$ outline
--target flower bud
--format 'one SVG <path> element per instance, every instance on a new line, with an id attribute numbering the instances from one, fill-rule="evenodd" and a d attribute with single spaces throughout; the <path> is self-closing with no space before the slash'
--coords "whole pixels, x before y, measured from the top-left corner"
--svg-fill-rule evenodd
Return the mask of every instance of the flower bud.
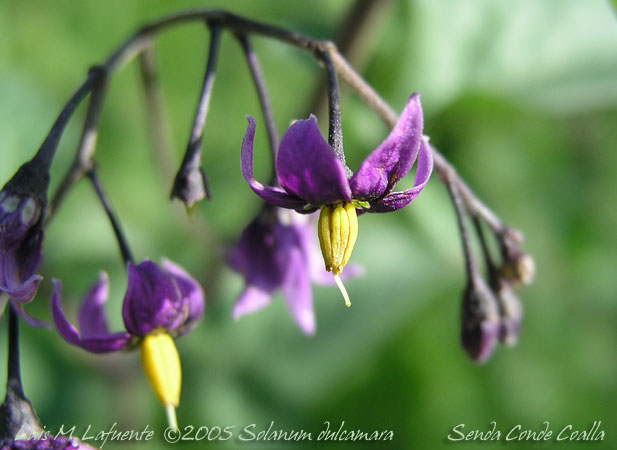
<path id="1" fill-rule="evenodd" d="M 499 304 L 501 319 L 501 323 L 499 337 L 499 341 L 505 345 L 509 346 L 513 346 L 517 343 L 520 326 L 522 320 L 523 312 L 522 304 L 514 292 L 510 283 L 502 279 L 500 285 L 496 291 L 496 297 Z"/>
<path id="2" fill-rule="evenodd" d="M 485 362 L 491 355 L 497 342 L 500 328 L 500 320 L 498 303 L 488 286 L 479 276 L 475 276 L 470 279 L 463 296 L 461 315 L 461 339 L 463 347 L 471 359 L 478 363 Z"/>
<path id="3" fill-rule="evenodd" d="M 513 282 L 521 282 L 525 284 L 530 284 L 534 279 L 536 271 L 534 259 L 529 254 L 524 252 L 517 248 L 512 244 L 507 244 L 504 250 L 504 262 L 500 270 L 502 276 Z"/>
<path id="4" fill-rule="evenodd" d="M 210 199 L 211 197 L 205 172 L 201 168 L 194 164 L 188 164 L 182 166 L 176 175 L 170 196 L 172 200 L 176 198 L 182 201 L 185 205 L 189 213 L 192 207 L 197 203 L 206 198 Z"/>

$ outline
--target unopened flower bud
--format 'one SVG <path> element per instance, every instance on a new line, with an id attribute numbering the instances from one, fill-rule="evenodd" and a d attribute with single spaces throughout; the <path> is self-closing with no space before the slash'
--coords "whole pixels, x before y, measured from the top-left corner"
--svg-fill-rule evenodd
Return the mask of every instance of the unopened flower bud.
<path id="1" fill-rule="evenodd" d="M 170 196 L 172 200 L 176 198 L 182 201 L 189 212 L 194 205 L 205 198 L 211 199 L 206 173 L 199 166 L 199 159 L 194 163 L 189 163 L 182 166 L 176 175 Z"/>
<path id="2" fill-rule="evenodd" d="M 463 347 L 471 359 L 479 363 L 485 362 L 492 353 L 499 337 L 500 323 L 499 308 L 496 299 L 487 284 L 479 276 L 475 276 L 470 279 L 463 296 L 461 316 L 461 338 Z"/>
<path id="3" fill-rule="evenodd" d="M 535 263 L 532 257 L 528 254 L 517 249 L 510 249 L 507 253 L 507 257 L 501 269 L 502 275 L 511 281 L 517 282 L 521 282 L 525 284 L 530 284 L 534 279 L 536 270 L 535 267 Z"/>

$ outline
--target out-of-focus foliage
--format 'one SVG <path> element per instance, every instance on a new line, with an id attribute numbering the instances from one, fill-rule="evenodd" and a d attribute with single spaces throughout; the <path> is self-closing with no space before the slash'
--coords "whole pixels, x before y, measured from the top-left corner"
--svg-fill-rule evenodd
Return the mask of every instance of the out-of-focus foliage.
<path id="1" fill-rule="evenodd" d="M 181 205 L 167 203 L 173 172 L 181 160 L 205 66 L 207 36 L 199 23 L 173 29 L 156 40 L 174 146 L 173 167 L 160 167 L 153 156 L 146 129 L 143 94 L 135 64 L 114 77 L 102 118 L 97 157 L 101 179 L 122 221 L 137 259 L 165 256 L 180 263 L 204 283 L 208 295 L 205 321 L 191 334 L 178 341 L 184 371 L 183 396 L 178 413 L 180 424 L 229 426 L 267 428 L 321 430 L 326 420 L 353 430 L 394 430 L 395 440 L 382 448 L 451 448 L 446 435 L 463 422 L 466 430 L 488 430 L 493 420 L 504 433 L 517 424 L 540 431 L 545 420 L 556 433 L 566 425 L 585 430 L 599 419 L 607 437 L 594 448 L 615 448 L 617 424 L 617 286 L 615 282 L 617 162 L 617 21 L 608 1 L 407 0 L 394 3 L 379 33 L 363 74 L 398 109 L 412 91 L 421 91 L 427 135 L 455 164 L 474 189 L 501 217 L 526 233 L 525 249 L 535 256 L 538 268 L 536 283 L 520 291 L 526 314 L 518 347 L 498 350 L 487 366 L 474 366 L 459 348 L 458 311 L 463 285 L 462 258 L 452 208 L 436 176 L 415 203 L 396 215 L 363 215 L 353 261 L 365 267 L 366 277 L 346 283 L 354 306 L 345 308 L 335 288 L 315 287 L 318 332 L 308 339 L 294 326 L 280 297 L 267 309 L 234 323 L 229 312 L 243 282 L 221 264 L 221 253 L 258 210 L 259 203 L 242 179 L 238 166 L 246 113 L 258 118 L 256 173 L 265 181 L 269 165 L 265 130 L 241 52 L 231 36 L 225 34 L 204 141 L 204 163 L 213 191 L 213 200 L 200 206 L 196 222 L 188 222 Z M 102 60 L 142 23 L 181 8 L 215 6 L 324 38 L 332 37 L 349 1 L 288 2 L 283 0 L 106 2 L 29 0 L 0 2 L 0 179 L 2 183 L 35 151 L 66 100 L 84 77 L 89 66 Z M 63 424 L 103 431 L 116 421 L 120 429 L 164 429 L 164 416 L 139 367 L 137 353 L 97 357 L 66 345 L 54 332 L 24 328 L 22 340 L 23 377 L 26 391 L 48 429 L 55 430 Z M 108 309 L 116 330 L 121 328 L 120 309 L 126 278 L 112 234 L 90 186 L 80 182 L 48 229 L 42 273 L 47 278 L 29 311 L 48 318 L 49 278 L 62 278 L 69 314 L 100 268 L 110 272 L 111 292 Z M 256 39 L 281 133 L 292 119 L 304 116 L 319 69 L 308 55 L 277 43 Z M 352 95 L 345 94 L 342 107 L 345 147 L 352 168 L 388 133 L 374 115 Z M 52 190 L 71 159 L 79 132 L 78 119 L 67 130 L 55 163 Z M 225 447 L 268 448 L 265 443 L 242 444 L 233 438 Z M 481 443 L 483 449 L 503 448 L 503 442 Z M 582 448 L 580 443 L 561 442 L 559 448 Z M 166 448 L 159 435 L 149 449 Z M 511 448 L 533 448 L 533 443 L 514 443 Z M 298 444 L 278 443 L 277 448 L 295 448 Z M 104 448 L 127 448 L 123 444 L 109 443 Z"/>

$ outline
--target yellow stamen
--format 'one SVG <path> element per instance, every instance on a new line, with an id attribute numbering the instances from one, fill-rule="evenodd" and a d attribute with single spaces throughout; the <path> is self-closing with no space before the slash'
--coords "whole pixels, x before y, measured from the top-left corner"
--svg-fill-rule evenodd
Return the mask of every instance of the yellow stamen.
<path id="1" fill-rule="evenodd" d="M 348 262 L 354 247 L 358 234 L 358 222 L 356 210 L 354 204 L 348 203 L 344 207 L 347 214 L 349 225 L 349 237 L 347 245 L 344 254 L 342 262 L 343 268 Z"/>
<path id="2" fill-rule="evenodd" d="M 325 205 L 321 210 L 318 222 L 318 235 L 323 258 L 324 258 L 325 268 L 326 271 L 331 271 L 332 269 L 333 258 L 332 254 L 331 231 L 331 208 Z"/>
<path id="3" fill-rule="evenodd" d="M 140 345 L 142 367 L 158 399 L 166 409 L 170 426 L 177 426 L 174 408 L 178 406 L 179 402 L 181 386 L 181 368 L 179 356 L 173 340 L 170 335 L 165 332 L 154 332 L 144 337 Z"/>
<path id="4" fill-rule="evenodd" d="M 318 234 L 326 271 L 332 272 L 336 283 L 344 297 L 347 306 L 350 306 L 349 297 L 339 276 L 342 272 L 350 257 L 357 238 L 358 230 L 358 224 L 356 210 L 354 205 L 350 203 L 347 204 L 339 203 L 332 206 L 327 205 L 322 207 L 318 223 Z"/>

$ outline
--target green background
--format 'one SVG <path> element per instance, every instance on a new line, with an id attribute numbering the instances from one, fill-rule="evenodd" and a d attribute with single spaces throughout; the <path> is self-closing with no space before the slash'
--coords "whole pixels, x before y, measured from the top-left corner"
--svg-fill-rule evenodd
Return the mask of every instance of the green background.
<path id="1" fill-rule="evenodd" d="M 178 416 L 181 425 L 235 426 L 233 439 L 226 443 L 211 442 L 209 448 L 459 448 L 532 448 L 532 443 L 503 443 L 506 432 L 519 423 L 524 429 L 541 430 L 545 420 L 556 435 L 566 424 L 583 431 L 599 420 L 606 436 L 604 442 L 545 442 L 544 448 L 615 448 L 617 444 L 617 284 L 615 280 L 617 248 L 617 22 L 608 0 L 413 0 L 392 2 L 365 52 L 364 76 L 398 111 L 412 91 L 422 92 L 426 135 L 451 159 L 471 186 L 504 220 L 526 233 L 524 248 L 536 258 L 537 276 L 535 283 L 518 291 L 526 311 L 518 347 L 498 349 L 487 365 L 473 365 L 460 350 L 458 315 L 464 278 L 461 252 L 451 204 L 436 176 L 412 206 L 392 215 L 363 215 L 353 261 L 365 267 L 365 277 L 346 283 L 354 305 L 348 310 L 334 287 L 314 287 L 318 333 L 307 339 L 294 325 L 279 294 L 268 308 L 234 323 L 229 313 L 243 280 L 220 264 L 221 255 L 260 207 L 240 175 L 238 155 L 248 113 L 258 118 L 256 173 L 265 182 L 269 163 L 263 123 L 242 55 L 230 34 L 225 34 L 204 141 L 204 166 L 210 177 L 214 200 L 200 205 L 196 221 L 188 222 L 182 205 L 167 202 L 173 174 L 182 157 L 204 70 L 207 38 L 202 25 L 192 24 L 170 30 L 156 41 L 174 150 L 168 166 L 156 163 L 148 137 L 144 98 L 135 63 L 114 76 L 102 118 L 97 156 L 102 182 L 124 226 L 137 259 L 167 257 L 183 265 L 203 283 L 208 294 L 205 319 L 195 331 L 177 342 L 183 365 L 183 394 Z M 101 61 L 142 23 L 188 6 L 219 7 L 322 38 L 332 38 L 350 2 L 273 0 L 220 2 L 174 1 L 0 1 L 0 182 L 4 183 L 22 162 L 33 155 L 65 101 L 83 79 L 88 67 Z M 65 344 L 54 331 L 22 327 L 22 363 L 25 390 L 49 431 L 76 424 L 78 432 L 107 430 L 116 421 L 120 430 L 152 428 L 158 435 L 149 444 L 106 444 L 104 448 L 166 448 L 160 433 L 165 426 L 164 415 L 142 374 L 137 353 L 96 356 Z M 49 318 L 50 278 L 62 279 L 64 305 L 72 319 L 80 296 L 101 269 L 110 273 L 111 289 L 108 311 L 114 330 L 122 329 L 120 310 L 127 279 L 112 234 L 87 182 L 77 185 L 48 229 L 42 273 L 46 279 L 29 310 L 36 317 Z M 281 133 L 293 118 L 304 117 L 321 70 L 308 55 L 277 43 L 255 38 Z M 343 420 L 347 430 L 393 430 L 394 441 L 377 443 L 241 443 L 236 438 L 243 427 L 254 423 L 258 432 L 273 422 L 275 429 L 303 429 L 317 435 L 327 420 L 337 429 Z M 352 170 L 388 133 L 376 116 L 348 91 L 344 91 L 342 108 L 345 149 Z M 81 108 L 65 135 L 53 167 L 52 191 L 73 156 L 83 112 Z M 448 442 L 447 437 L 455 425 L 465 424 L 465 431 L 488 429 L 495 420 L 503 442 Z"/>

